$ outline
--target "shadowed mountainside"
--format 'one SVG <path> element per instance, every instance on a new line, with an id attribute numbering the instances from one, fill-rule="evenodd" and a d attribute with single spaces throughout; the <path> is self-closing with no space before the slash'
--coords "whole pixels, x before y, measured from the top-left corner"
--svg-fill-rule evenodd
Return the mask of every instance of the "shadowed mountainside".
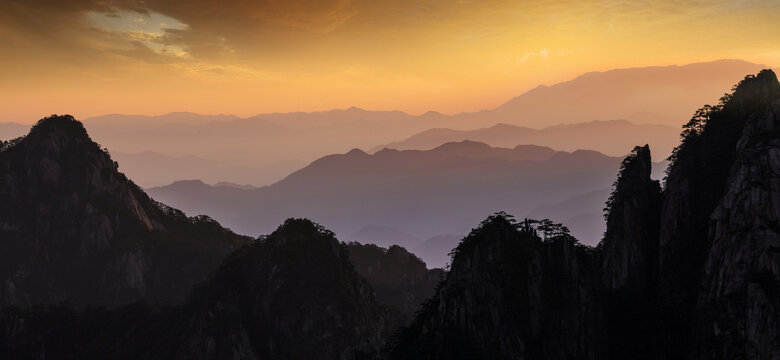
<path id="1" fill-rule="evenodd" d="M 38 122 L 27 136 L 0 145 L 0 264 L 0 277 L 3 281 L 0 290 L 0 304 L 28 306 L 36 303 L 66 301 L 76 305 L 117 305 L 143 299 L 154 302 L 174 302 L 182 299 L 194 283 L 201 280 L 220 263 L 225 255 L 248 241 L 246 237 L 237 235 L 205 216 L 187 218 L 182 212 L 151 200 L 144 192 L 117 170 L 117 164 L 90 139 L 81 123 L 68 116 L 52 116 Z"/>
<path id="2" fill-rule="evenodd" d="M 173 308 L 151 308 L 141 303 L 109 310 L 91 307 L 79 312 L 64 306 L 28 309 L 9 308 L 0 313 L 0 356 L 18 358 L 70 359 L 75 358 L 153 359 L 222 359 L 229 358 L 252 359 L 273 358 L 298 359 L 374 359 L 392 332 L 408 318 L 432 292 L 441 275 L 442 270 L 428 270 L 418 258 L 399 247 L 387 249 L 364 245 L 339 243 L 331 232 L 305 219 L 289 219 L 271 234 L 260 238 L 232 253 L 208 279 L 197 286 L 184 304 Z"/>

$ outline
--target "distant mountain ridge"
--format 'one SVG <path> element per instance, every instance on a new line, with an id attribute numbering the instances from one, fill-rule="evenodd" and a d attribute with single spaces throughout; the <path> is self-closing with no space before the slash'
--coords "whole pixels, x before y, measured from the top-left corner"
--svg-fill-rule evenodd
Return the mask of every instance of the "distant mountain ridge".
<path id="1" fill-rule="evenodd" d="M 664 124 L 677 127 L 681 120 L 689 117 L 691 110 L 703 104 L 713 104 L 735 84 L 732 79 L 740 79 L 746 74 L 759 72 L 768 66 L 734 59 L 726 59 L 709 62 L 694 63 L 680 66 L 657 66 L 628 68 L 586 73 L 572 80 L 549 86 L 540 86 L 510 100 L 493 110 L 494 122 L 505 122 L 535 127 L 558 123 L 573 123 L 571 110 L 580 115 L 578 121 L 621 119 L 631 120 L 638 115 L 637 120 L 644 121 L 652 117 L 652 123 Z"/>
<path id="2" fill-rule="evenodd" d="M 519 144 L 532 144 L 540 146 L 547 146 L 566 151 L 574 151 L 580 149 L 594 150 L 613 156 L 621 156 L 626 154 L 635 143 L 648 143 L 661 154 L 669 154 L 679 141 L 679 128 L 654 124 L 635 124 L 625 120 L 611 120 L 552 126 L 538 129 L 506 124 L 498 124 L 490 127 L 471 130 L 456 130 L 444 128 L 430 129 L 412 136 L 404 140 L 377 146 L 370 151 L 375 152 L 385 148 L 401 150 L 413 149 L 424 150 L 435 147 L 443 143 L 467 140 L 483 142 L 492 146 L 504 147 Z"/>
<path id="3" fill-rule="evenodd" d="M 544 204 L 564 201 L 572 197 L 600 189 L 614 177 L 621 158 L 607 156 L 593 151 L 562 152 L 539 146 L 521 146 L 514 148 L 497 148 L 472 141 L 445 144 L 432 150 L 383 150 L 371 155 L 359 150 L 323 157 L 271 186 L 250 190 L 210 186 L 198 181 L 180 181 L 166 186 L 147 189 L 154 198 L 184 209 L 188 214 L 207 214 L 241 233 L 263 233 L 287 216 L 298 214 L 317 221 L 343 236 L 348 236 L 371 224 L 395 229 L 418 239 L 427 239 L 438 235 L 468 233 L 468 225 L 485 214 L 503 209 L 519 214 L 526 214 Z M 440 266 L 451 242 L 442 242 L 438 257 L 428 248 L 423 260 Z M 390 237 L 377 236 L 370 239 L 349 239 L 389 246 Z M 395 242 L 413 251 L 417 248 L 404 236 L 398 236 Z M 599 232 L 595 238 L 581 238 L 584 243 L 594 244 L 601 238 Z M 575 235 L 597 233 L 589 230 L 580 233 L 578 226 L 572 226 Z M 586 228 L 598 228 L 603 219 L 597 216 L 595 225 Z M 564 220 L 547 213 L 551 218 L 560 221 Z M 597 203 L 597 211 L 604 207 Z"/>
<path id="4" fill-rule="evenodd" d="M 491 110 L 448 115 L 435 112 L 413 115 L 397 111 L 371 111 L 355 108 L 305 113 L 272 113 L 240 118 L 230 115 L 203 115 L 187 113 L 173 113 L 155 116 L 106 115 L 85 120 L 85 125 L 95 140 L 117 153 L 134 154 L 150 151 L 169 157 L 165 171 L 157 178 L 149 168 L 128 169 L 127 173 L 145 187 L 166 183 L 171 179 L 201 178 L 210 183 L 223 181 L 260 186 L 270 184 L 316 159 L 328 154 L 346 152 L 353 148 L 381 150 L 376 146 L 408 138 L 427 130 L 441 128 L 465 131 L 502 124 L 538 129 L 557 124 L 587 123 L 597 120 L 619 127 L 613 130 L 607 127 L 580 137 L 574 136 L 545 139 L 505 139 L 472 136 L 451 138 L 402 148 L 429 149 L 450 141 L 471 140 L 485 142 L 493 146 L 512 147 L 518 144 L 544 145 L 561 150 L 592 149 L 614 156 L 625 156 L 635 144 L 650 144 L 657 155 L 665 154 L 677 141 L 676 130 L 667 132 L 639 126 L 632 134 L 619 129 L 626 126 L 610 120 L 625 119 L 636 124 L 656 124 L 677 128 L 692 115 L 691 110 L 705 103 L 713 103 L 734 85 L 733 80 L 761 70 L 765 66 L 737 60 L 720 60 L 689 65 L 636 68 L 589 73 L 572 80 L 528 91 Z M 240 167 L 245 171 L 219 172 L 223 178 L 212 178 L 214 171 L 200 170 L 202 175 L 192 176 L 178 172 L 175 157 L 190 156 Z M 8 139 L 23 134 L 24 127 L 0 127 L 0 137 Z M 647 131 L 657 135 L 643 135 Z"/>

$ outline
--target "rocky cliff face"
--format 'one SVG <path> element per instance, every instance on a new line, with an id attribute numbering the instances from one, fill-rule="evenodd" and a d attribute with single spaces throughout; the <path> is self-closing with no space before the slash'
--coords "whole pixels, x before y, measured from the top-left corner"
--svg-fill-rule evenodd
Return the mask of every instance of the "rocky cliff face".
<path id="1" fill-rule="evenodd" d="M 450 271 L 433 296 L 425 305 L 412 324 L 399 334 L 390 350 L 392 358 L 407 359 L 536 358 L 568 358 L 595 359 L 603 357 L 606 335 L 602 327 L 604 314 L 597 300 L 600 284 L 596 259 L 591 250 L 576 244 L 574 240 L 566 236 L 555 237 L 543 242 L 531 228 L 522 229 L 509 218 L 499 214 L 488 219 L 461 242 L 455 251 Z"/>
<path id="2" fill-rule="evenodd" d="M 179 211 L 155 202 L 117 170 L 117 164 L 89 138 L 81 123 L 68 116 L 53 116 L 39 121 L 26 137 L 2 144 L 0 152 L 0 305 L 28 305 L 64 301 L 77 305 L 117 305 L 143 299 L 155 302 L 174 302 L 182 300 L 194 283 L 203 279 L 208 272 L 216 268 L 226 254 L 249 240 L 223 228 L 207 217 L 187 218 Z"/>
<path id="3" fill-rule="evenodd" d="M 661 334 L 660 343 L 664 344 L 665 356 L 705 356 L 701 348 L 696 347 L 703 337 L 709 338 L 698 324 L 714 314 L 701 314 L 697 309 L 703 289 L 712 287 L 710 278 L 721 271 L 712 266 L 717 263 L 728 268 L 743 266 L 738 258 L 723 259 L 722 250 L 742 246 L 732 242 L 741 240 L 734 236 L 724 238 L 723 229 L 730 226 L 732 230 L 747 236 L 755 220 L 745 216 L 725 219 L 734 196 L 733 191 L 772 181 L 772 167 L 767 165 L 750 173 L 744 173 L 744 163 L 752 161 L 762 161 L 762 154 L 753 146 L 779 138 L 777 132 L 761 131 L 753 136 L 760 118 L 766 119 L 769 105 L 780 98 L 780 86 L 773 71 L 765 70 L 755 76 L 748 76 L 736 86 L 732 94 L 724 96 L 718 106 L 702 108 L 685 127 L 682 144 L 677 148 L 669 169 L 661 215 L 659 265 L 659 312 L 660 326 L 656 333 Z M 753 203 L 743 203 L 742 210 L 748 213 L 777 206 L 776 195 L 772 195 L 772 186 L 762 193 L 753 191 Z M 743 172 L 743 177 L 735 176 L 734 172 Z M 738 261 L 729 265 L 721 261 Z M 756 251 L 748 256 L 759 256 Z M 716 239 L 720 244 L 714 249 Z M 746 353 L 738 351 L 744 357 Z"/>
<path id="4" fill-rule="evenodd" d="M 601 245 L 603 262 L 602 266 L 604 284 L 608 289 L 618 290 L 637 283 L 647 283 L 654 280 L 655 266 L 658 257 L 657 252 L 660 207 L 662 196 L 659 182 L 650 178 L 652 167 L 650 148 L 646 145 L 642 147 L 637 146 L 623 162 L 612 194 L 607 205 L 607 230 Z"/>
<path id="5" fill-rule="evenodd" d="M 607 230 L 599 247 L 601 259 L 602 280 L 605 287 L 605 293 L 603 298 L 606 302 L 607 324 L 611 338 L 610 355 L 615 358 L 629 357 L 640 358 L 651 358 L 655 350 L 651 341 L 654 324 L 654 303 L 656 299 L 659 225 L 662 194 L 659 182 L 650 178 L 652 167 L 650 148 L 646 145 L 642 147 L 636 146 L 629 156 L 623 161 L 606 209 Z"/>
<path id="6" fill-rule="evenodd" d="M 738 154 L 729 174 L 724 195 L 710 217 L 709 237 L 712 247 L 704 267 L 704 274 L 697 305 L 696 347 L 689 349 L 693 353 L 697 347 L 709 349 L 700 357 L 770 359 L 780 358 L 780 136 L 780 100 L 774 102 L 764 111 L 750 116 L 736 148 Z"/>
<path id="7" fill-rule="evenodd" d="M 372 288 L 355 270 L 349 259 L 348 251 L 335 239 L 332 233 L 306 220 L 290 219 L 269 236 L 233 254 L 209 281 L 194 292 L 187 307 L 190 313 L 183 343 L 174 358 L 225 359 L 352 359 L 376 357 L 391 329 L 397 325 L 397 318 L 377 303 Z"/>

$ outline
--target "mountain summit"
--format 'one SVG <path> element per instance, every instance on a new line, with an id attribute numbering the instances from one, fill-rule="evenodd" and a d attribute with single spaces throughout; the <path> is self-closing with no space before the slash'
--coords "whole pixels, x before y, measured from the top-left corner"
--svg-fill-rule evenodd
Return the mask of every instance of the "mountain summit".
<path id="1" fill-rule="evenodd" d="M 0 305 L 26 305 L 63 301 L 78 305 L 116 305 L 143 299 L 155 302 L 171 302 L 181 300 L 193 284 L 215 268 L 226 254 L 249 240 L 222 227 L 208 217 L 188 218 L 181 212 L 152 200 L 138 187 L 117 170 L 117 163 L 89 137 L 82 124 L 70 116 L 53 116 L 40 120 L 26 136 L 2 143 L 0 147 L 0 268 L 0 278 L 6 279 L 0 286 Z"/>

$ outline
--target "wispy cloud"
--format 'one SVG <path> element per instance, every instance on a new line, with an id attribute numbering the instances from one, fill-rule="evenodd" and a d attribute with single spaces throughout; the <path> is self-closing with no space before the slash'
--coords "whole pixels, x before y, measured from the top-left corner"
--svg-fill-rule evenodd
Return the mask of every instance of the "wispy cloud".
<path id="1" fill-rule="evenodd" d="M 542 49 L 537 52 L 531 52 L 527 53 L 520 57 L 515 60 L 515 64 L 516 66 L 521 64 L 533 58 L 542 58 L 542 59 L 546 58 L 550 55 L 550 51 L 547 49 Z"/>

